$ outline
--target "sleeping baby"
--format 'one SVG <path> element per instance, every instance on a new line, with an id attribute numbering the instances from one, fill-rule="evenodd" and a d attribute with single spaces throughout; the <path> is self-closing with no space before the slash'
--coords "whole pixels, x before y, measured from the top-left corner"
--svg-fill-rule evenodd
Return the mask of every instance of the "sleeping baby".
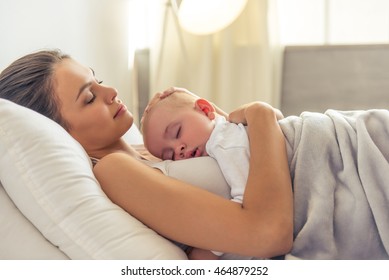
<path id="1" fill-rule="evenodd" d="M 202 156 L 210 156 L 216 159 L 227 182 L 231 189 L 231 196 L 232 200 L 241 203 L 243 198 L 244 190 L 248 176 L 249 158 L 250 155 L 248 138 L 245 127 L 241 124 L 234 124 L 226 121 L 225 117 L 218 114 L 212 104 L 206 100 L 184 92 L 175 92 L 164 98 L 160 98 L 159 94 L 153 99 L 146 110 L 142 120 L 142 130 L 145 146 L 153 155 L 163 160 L 180 160 Z M 200 252 L 194 249 L 191 252 L 190 257 L 198 256 Z M 212 258 L 212 255 L 206 257 L 202 251 L 201 258 Z M 214 252 L 216 256 L 222 253 Z"/>

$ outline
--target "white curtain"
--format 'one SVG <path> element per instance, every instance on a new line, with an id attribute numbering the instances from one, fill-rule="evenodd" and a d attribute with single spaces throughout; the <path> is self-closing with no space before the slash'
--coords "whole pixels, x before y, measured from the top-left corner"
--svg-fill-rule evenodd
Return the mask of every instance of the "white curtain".
<path id="1" fill-rule="evenodd" d="M 278 43 L 277 36 L 276 0 L 248 0 L 247 6 L 235 22 L 220 32 L 210 35 L 200 36 L 190 34 L 178 29 L 172 13 L 168 12 L 163 46 L 157 45 L 151 48 L 151 94 L 173 85 L 187 88 L 193 92 L 216 103 L 225 110 L 229 111 L 241 104 L 257 100 L 265 101 L 277 107 L 279 103 L 279 96 L 281 65 L 281 49 Z M 179 32 L 181 32 L 184 44 L 184 49 L 180 42 Z"/>

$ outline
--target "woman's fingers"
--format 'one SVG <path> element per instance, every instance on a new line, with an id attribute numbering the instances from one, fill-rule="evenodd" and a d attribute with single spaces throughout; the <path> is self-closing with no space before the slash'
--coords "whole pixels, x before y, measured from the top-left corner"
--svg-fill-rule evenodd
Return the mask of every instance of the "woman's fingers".
<path id="1" fill-rule="evenodd" d="M 268 104 L 263 102 L 252 102 L 243 105 L 239 107 L 230 113 L 228 119 L 230 122 L 247 124 L 247 118 L 248 114 L 258 111 L 265 110 L 273 110 L 274 113 L 278 120 L 283 118 L 283 116 L 280 110 L 274 108 Z"/>

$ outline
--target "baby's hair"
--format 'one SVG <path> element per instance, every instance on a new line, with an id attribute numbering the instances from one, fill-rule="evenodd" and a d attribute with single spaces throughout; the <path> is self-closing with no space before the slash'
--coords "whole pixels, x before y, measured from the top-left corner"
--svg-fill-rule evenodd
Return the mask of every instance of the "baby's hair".
<path id="1" fill-rule="evenodd" d="M 197 99 L 197 97 L 191 94 L 189 94 L 185 92 L 177 91 L 162 99 L 158 102 L 166 102 L 166 104 L 170 105 L 169 107 L 174 109 L 179 108 L 181 108 L 194 105 L 194 103 Z"/>
<path id="2" fill-rule="evenodd" d="M 194 95 L 188 93 L 184 91 L 176 91 L 163 98 L 159 99 L 155 102 L 149 102 L 147 108 L 143 114 L 140 125 L 141 125 L 141 132 L 143 133 L 145 128 L 148 124 L 149 117 L 151 112 L 155 106 L 165 105 L 168 110 L 173 110 L 190 106 L 194 106 L 195 102 L 195 101 L 199 98 Z"/>

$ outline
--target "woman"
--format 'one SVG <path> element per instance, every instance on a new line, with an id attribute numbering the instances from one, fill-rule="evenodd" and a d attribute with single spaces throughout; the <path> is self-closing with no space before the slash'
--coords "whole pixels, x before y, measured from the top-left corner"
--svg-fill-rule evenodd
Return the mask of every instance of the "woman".
<path id="1" fill-rule="evenodd" d="M 92 70 L 58 51 L 53 50 L 34 53 L 23 57 L 13 63 L 0 74 L 0 96 L 32 109 L 58 122 L 83 146 L 91 158 L 96 159 L 94 173 L 108 197 L 115 203 L 157 232 L 168 238 L 188 245 L 206 249 L 266 258 L 288 253 L 292 244 L 292 194 L 284 138 L 278 125 L 275 111 L 268 105 L 261 103 L 252 103 L 237 109 L 230 117 L 231 121 L 248 123 L 251 154 L 249 176 L 242 205 L 222 198 L 164 175 L 143 162 L 139 153 L 121 138 L 133 123 L 132 115 L 117 97 L 117 91 L 97 80 Z M 145 207 L 139 197 L 148 197 L 149 204 Z"/>

